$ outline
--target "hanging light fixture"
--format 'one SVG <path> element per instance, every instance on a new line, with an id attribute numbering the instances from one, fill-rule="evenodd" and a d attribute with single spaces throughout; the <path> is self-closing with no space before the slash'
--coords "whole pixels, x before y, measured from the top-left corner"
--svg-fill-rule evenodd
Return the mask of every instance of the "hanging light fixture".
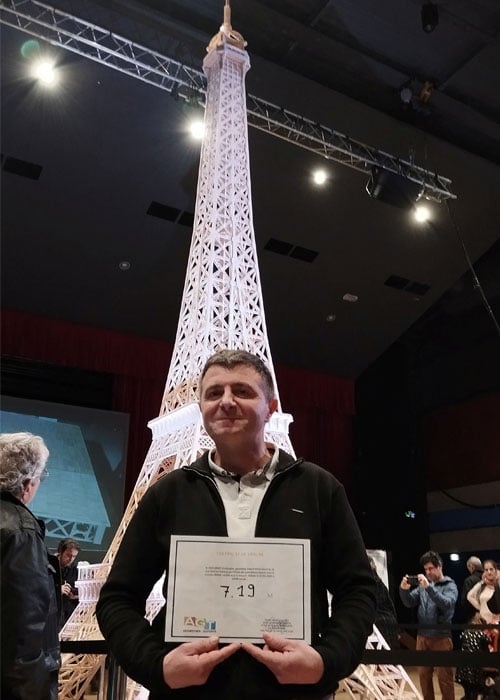
<path id="1" fill-rule="evenodd" d="M 421 198 L 423 191 L 423 184 L 415 182 L 402 175 L 374 166 L 372 168 L 370 177 L 366 187 L 367 193 L 374 199 L 402 208 L 411 208 Z"/>

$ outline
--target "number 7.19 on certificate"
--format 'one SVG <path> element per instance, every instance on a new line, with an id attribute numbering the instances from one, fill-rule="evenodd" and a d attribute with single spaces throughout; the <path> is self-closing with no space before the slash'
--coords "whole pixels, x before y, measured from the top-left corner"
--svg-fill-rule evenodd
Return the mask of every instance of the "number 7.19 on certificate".
<path id="1" fill-rule="evenodd" d="M 224 596 L 224 598 L 243 597 L 253 598 L 255 595 L 255 589 L 254 584 L 248 584 L 246 585 L 233 586 L 225 585 L 220 585 Z"/>

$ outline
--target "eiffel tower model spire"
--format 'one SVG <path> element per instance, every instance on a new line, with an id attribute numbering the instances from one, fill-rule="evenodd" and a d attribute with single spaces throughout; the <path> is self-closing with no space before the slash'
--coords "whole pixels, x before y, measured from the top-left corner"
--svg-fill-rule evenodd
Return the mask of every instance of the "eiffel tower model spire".
<path id="1" fill-rule="evenodd" d="M 275 379 L 266 327 L 253 226 L 245 90 L 244 79 L 250 64 L 243 37 L 231 28 L 230 3 L 226 0 L 224 8 L 224 22 L 209 44 L 203 66 L 207 79 L 207 94 L 205 115 L 205 133 L 201 152 L 193 231 L 176 338 L 159 417 L 151 420 L 152 442 L 123 518 L 102 564 L 80 567 L 78 585 L 80 602 L 62 631 L 62 638 L 89 640 L 101 638 L 95 617 L 95 604 L 125 531 L 146 489 L 163 474 L 193 461 L 213 444 L 203 428 L 197 394 L 199 376 L 207 358 L 221 348 L 242 349 L 255 353 L 266 363 Z M 98 655 L 65 655 L 60 676 L 60 699 L 79 698 L 100 664 Z M 288 435 L 288 427 L 293 418 L 279 409 L 269 420 L 266 438 L 294 455 Z M 148 603 L 147 616 L 151 620 L 162 605 L 161 597 L 153 595 Z M 139 685 L 133 695 L 137 699 L 142 692 Z"/>
<path id="2" fill-rule="evenodd" d="M 244 78 L 250 64 L 243 37 L 232 29 L 230 21 L 230 7 L 227 1 L 224 10 L 224 23 L 209 44 L 203 66 L 208 82 L 205 118 L 205 132 L 201 153 L 193 233 L 175 345 L 161 410 L 164 414 L 197 400 L 197 381 L 206 359 L 220 347 L 242 348 L 257 354 L 269 365 L 274 376 L 265 322 L 253 227 Z"/>

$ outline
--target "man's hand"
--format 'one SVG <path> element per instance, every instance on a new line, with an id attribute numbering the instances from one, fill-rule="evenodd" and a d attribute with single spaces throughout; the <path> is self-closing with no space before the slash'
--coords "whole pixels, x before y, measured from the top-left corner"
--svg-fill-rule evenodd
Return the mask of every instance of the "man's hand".
<path id="1" fill-rule="evenodd" d="M 400 588 L 403 590 L 410 590 L 411 586 L 408 582 L 407 577 L 407 575 L 404 575 L 402 579 L 400 584 Z"/>
<path id="2" fill-rule="evenodd" d="M 277 634 L 264 632 L 263 637 L 265 644 L 263 649 L 248 642 L 243 642 L 241 646 L 244 650 L 264 665 L 273 673 L 280 684 L 314 684 L 320 680 L 324 672 L 324 665 L 320 654 L 304 641 L 289 640 Z"/>
<path id="3" fill-rule="evenodd" d="M 213 668 L 233 654 L 242 646 L 238 643 L 230 644 L 219 649 L 217 636 L 185 643 L 184 643 L 167 654 L 163 660 L 163 678 L 171 689 L 202 685 L 206 682 Z"/>

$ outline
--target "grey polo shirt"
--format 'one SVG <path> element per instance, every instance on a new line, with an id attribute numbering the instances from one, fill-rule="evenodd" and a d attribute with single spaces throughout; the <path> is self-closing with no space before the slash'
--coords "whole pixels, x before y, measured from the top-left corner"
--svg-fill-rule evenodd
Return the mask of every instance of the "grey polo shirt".
<path id="1" fill-rule="evenodd" d="M 232 537 L 242 538 L 254 536 L 257 517 L 261 502 L 268 487 L 275 473 L 279 454 L 279 450 L 275 445 L 267 444 L 268 449 L 273 451 L 273 455 L 270 461 L 260 469 L 248 473 L 241 477 L 218 466 L 213 459 L 214 450 L 209 453 L 209 464 L 225 507 L 228 535 Z"/>

